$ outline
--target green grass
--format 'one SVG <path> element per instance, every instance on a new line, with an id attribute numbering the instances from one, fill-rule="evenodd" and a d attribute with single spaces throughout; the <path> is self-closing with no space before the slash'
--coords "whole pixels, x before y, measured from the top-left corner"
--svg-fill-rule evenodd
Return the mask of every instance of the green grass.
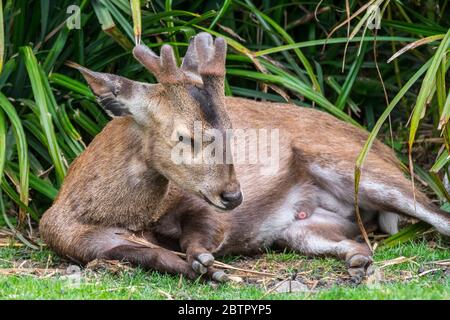
<path id="1" fill-rule="evenodd" d="M 381 282 L 354 284 L 347 279 L 343 263 L 333 258 L 308 258 L 291 252 L 285 253 L 270 252 L 249 261 L 243 258 L 227 259 L 229 263 L 254 265 L 267 271 L 279 273 L 284 278 L 292 276 L 293 272 L 299 272 L 297 279 L 306 284 L 317 282 L 314 292 L 298 293 L 268 293 L 263 284 L 254 281 L 218 285 L 200 281 L 195 282 L 168 275 L 136 269 L 120 271 L 120 272 L 83 270 L 80 285 L 75 287 L 63 276 L 0 276 L 0 299 L 166 299 L 170 297 L 176 299 L 450 299 L 450 269 L 443 267 L 434 272 L 418 277 L 419 273 L 437 267 L 427 262 L 450 258 L 450 252 L 444 243 L 439 238 L 431 242 L 420 240 L 391 248 L 381 249 L 375 253 L 375 265 L 379 266 L 380 262 L 403 256 L 416 258 L 408 262 L 384 268 L 376 274 L 383 274 Z M 24 248 L 15 248 L 7 247 L 0 249 L 0 268 L 9 268 L 24 262 L 23 267 L 67 267 L 67 263 L 61 260 L 53 253 L 47 250 L 34 251 Z M 274 283 L 267 282 L 267 288 L 271 287 Z"/>

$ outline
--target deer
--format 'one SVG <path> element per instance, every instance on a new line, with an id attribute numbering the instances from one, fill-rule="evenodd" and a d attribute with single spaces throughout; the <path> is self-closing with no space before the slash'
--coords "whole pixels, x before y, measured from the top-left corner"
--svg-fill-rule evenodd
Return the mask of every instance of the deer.
<path id="1" fill-rule="evenodd" d="M 40 223 L 40 233 L 45 242 L 58 253 L 83 264 L 97 258 L 122 260 L 150 269 L 171 273 L 179 273 L 191 279 L 203 275 L 217 281 L 228 281 L 227 274 L 213 267 L 215 257 L 233 254 L 249 255 L 274 247 L 286 248 L 307 255 L 331 255 L 345 261 L 349 274 L 357 279 L 367 276 L 373 261 L 371 248 L 360 239 L 360 230 L 355 217 L 354 192 L 354 163 L 368 136 L 366 131 L 314 108 L 300 107 L 292 104 L 261 101 L 225 96 L 224 88 L 227 45 L 225 39 L 202 32 L 193 38 L 179 68 L 176 63 L 172 47 L 163 45 L 158 56 L 142 43 L 133 49 L 134 56 L 160 83 L 152 84 L 137 82 L 115 75 L 96 72 L 73 64 L 83 75 L 103 108 L 114 118 L 73 163 L 53 205 L 43 216 Z M 400 216 L 406 216 L 425 221 L 446 236 L 450 235 L 450 217 L 438 208 L 419 190 L 412 191 L 411 182 L 403 173 L 394 152 L 380 141 L 375 140 L 362 168 L 358 206 L 364 225 L 376 227 L 389 234 L 397 233 Z M 175 143 L 185 143 L 188 148 L 204 150 L 208 143 L 194 140 L 194 121 L 200 121 L 203 129 L 214 129 L 224 136 L 230 130 L 257 128 L 279 130 L 278 151 L 278 169 L 261 174 L 262 163 L 174 163 L 170 156 Z M 155 244 L 154 249 L 129 241 L 128 235 L 138 235 Z M 228 151 L 233 140 L 224 138 L 222 152 Z M 248 154 L 256 153 L 257 145 L 248 145 Z M 181 259 L 173 250 L 186 252 L 186 260 Z"/>
<path id="2" fill-rule="evenodd" d="M 172 46 L 163 45 L 159 57 L 144 45 L 134 47 L 133 54 L 158 80 L 157 84 L 140 83 L 115 75 L 95 72 L 73 63 L 68 64 L 79 70 L 87 81 L 101 106 L 114 118 L 71 165 L 55 201 L 42 217 L 39 228 L 42 239 L 57 253 L 81 264 L 85 264 L 95 259 L 122 260 L 154 270 L 183 275 L 194 280 L 198 274 L 206 273 L 213 279 L 219 281 L 225 277 L 223 271 L 211 268 L 214 259 L 210 252 L 220 244 L 227 223 L 212 223 L 210 215 L 212 206 L 222 210 L 230 210 L 242 203 L 242 195 L 233 164 L 224 164 L 211 166 L 207 164 L 175 165 L 171 159 L 171 149 L 181 141 L 191 147 L 195 142 L 190 139 L 195 121 L 203 123 L 204 129 L 213 128 L 223 131 L 232 127 L 224 105 L 224 85 L 226 46 L 224 39 L 219 38 L 211 45 L 209 37 L 202 36 L 196 39 L 197 50 L 191 44 L 181 67 L 177 66 Z M 153 244 L 157 242 L 153 233 L 155 223 L 165 214 L 172 216 L 178 222 L 177 230 L 166 230 L 168 239 L 177 236 L 177 242 L 186 254 L 186 261 L 167 249 L 157 246 L 150 249 L 129 240 L 131 236 L 142 235 Z M 202 57 L 202 62 L 197 64 L 194 58 L 198 55 Z"/>

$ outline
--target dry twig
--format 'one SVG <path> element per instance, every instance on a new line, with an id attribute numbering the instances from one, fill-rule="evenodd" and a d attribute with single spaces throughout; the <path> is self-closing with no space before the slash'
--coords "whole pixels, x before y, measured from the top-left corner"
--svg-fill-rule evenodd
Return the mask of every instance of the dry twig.
<path id="1" fill-rule="evenodd" d="M 215 261 L 213 266 L 224 269 L 239 271 L 252 274 L 256 274 L 261 276 L 270 277 L 278 277 L 280 276 L 272 273 L 263 272 L 235 267 L 225 263 L 221 262 Z M 162 248 L 162 247 L 152 243 L 145 239 L 137 236 L 133 234 L 134 235 L 128 236 L 123 236 L 124 239 L 137 244 L 153 249 Z M 186 258 L 186 254 L 179 252 L 168 250 L 182 258 Z"/>

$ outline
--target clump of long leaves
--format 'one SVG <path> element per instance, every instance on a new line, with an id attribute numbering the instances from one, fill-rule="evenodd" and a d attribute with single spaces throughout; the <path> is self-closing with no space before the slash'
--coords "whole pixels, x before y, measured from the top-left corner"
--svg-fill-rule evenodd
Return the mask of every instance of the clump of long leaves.
<path id="1" fill-rule="evenodd" d="M 228 43 L 226 94 L 270 101 L 288 101 L 304 107 L 320 108 L 343 120 L 372 132 L 355 165 L 355 187 L 356 191 L 365 158 L 375 137 L 381 138 L 400 154 L 409 154 L 403 159 L 411 174 L 443 204 L 449 197 L 442 181 L 449 163 L 450 131 L 450 95 L 448 84 L 450 29 L 450 12 L 447 1 L 428 1 L 422 4 L 406 4 L 400 1 L 344 1 L 340 7 L 330 1 L 321 2 L 273 0 L 162 1 L 94 0 L 89 1 L 7 0 L 0 2 L 0 208 L 4 222 L 12 229 L 26 231 L 26 226 L 36 223 L 55 197 L 70 164 L 107 122 L 108 118 L 95 102 L 94 96 L 78 74 L 64 65 L 64 61 L 71 60 L 97 71 L 116 73 L 133 79 L 151 82 L 155 80 L 130 56 L 133 44 L 140 41 L 157 50 L 163 44 L 168 43 L 174 46 L 177 58 L 182 57 L 191 37 L 201 31 L 223 36 Z M 427 227 L 419 223 L 390 239 L 388 243 L 403 241 Z M 374 5 L 381 17 L 380 29 L 367 28 L 374 17 Z M 80 21 L 80 28 L 70 29 L 66 21 Z M 21 240 L 33 246 L 21 233 L 16 233 Z"/>

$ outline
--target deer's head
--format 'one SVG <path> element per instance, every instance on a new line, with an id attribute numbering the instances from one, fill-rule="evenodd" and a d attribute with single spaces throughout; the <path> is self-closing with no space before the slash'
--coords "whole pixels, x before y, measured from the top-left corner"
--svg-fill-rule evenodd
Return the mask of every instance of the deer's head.
<path id="1" fill-rule="evenodd" d="M 181 143 L 191 149 L 193 158 L 199 152 L 203 152 L 212 141 L 194 139 L 194 128 L 200 124 L 204 133 L 210 129 L 220 133 L 224 146 L 215 150 L 230 151 L 227 147 L 226 131 L 231 128 L 231 123 L 226 111 L 224 101 L 224 90 L 226 43 L 222 37 L 214 40 L 208 33 L 200 33 L 191 41 L 181 66 L 177 66 L 172 48 L 168 45 L 162 46 L 159 57 L 145 45 L 137 45 L 133 51 L 134 57 L 156 77 L 159 83 L 155 84 L 137 82 L 116 75 L 94 72 L 78 66 L 103 108 L 112 116 L 131 116 L 142 130 L 145 160 L 153 168 L 185 190 L 194 193 L 203 198 L 210 204 L 224 210 L 230 210 L 242 203 L 242 195 L 232 162 L 225 160 L 227 155 L 223 154 L 223 163 L 208 163 L 204 161 L 184 161 L 178 164 L 173 161 L 173 149 Z"/>

